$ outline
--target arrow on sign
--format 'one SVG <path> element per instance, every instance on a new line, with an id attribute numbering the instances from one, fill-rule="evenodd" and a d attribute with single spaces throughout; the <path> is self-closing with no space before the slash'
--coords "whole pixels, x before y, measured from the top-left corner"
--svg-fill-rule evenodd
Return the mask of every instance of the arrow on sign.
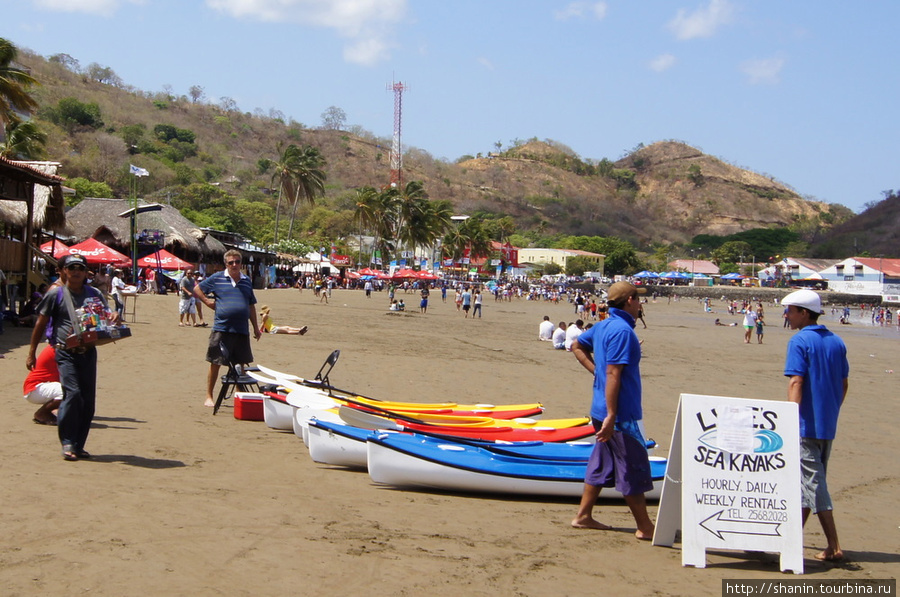
<path id="1" fill-rule="evenodd" d="M 720 539 L 724 540 L 723 534 L 727 533 L 736 534 L 767 536 L 780 536 L 779 529 L 782 523 L 772 522 L 751 521 L 736 519 L 723 518 L 723 509 L 702 521 L 699 525 Z"/>

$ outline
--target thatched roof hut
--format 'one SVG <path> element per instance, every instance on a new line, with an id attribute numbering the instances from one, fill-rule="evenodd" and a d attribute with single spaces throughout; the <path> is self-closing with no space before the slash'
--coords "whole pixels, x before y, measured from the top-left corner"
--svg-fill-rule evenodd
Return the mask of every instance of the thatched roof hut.
<path id="1" fill-rule="evenodd" d="M 65 212 L 65 202 L 61 185 L 64 179 L 55 175 L 60 164 L 56 162 L 35 162 L 15 161 L 0 157 L 0 174 L 4 181 L 0 190 L 0 221 L 23 229 L 27 227 L 28 206 L 24 196 L 13 196 L 23 194 L 15 191 L 15 187 L 33 185 L 33 211 L 32 222 L 34 229 L 45 229 L 64 233 L 66 223 Z M 8 183 L 10 188 L 6 189 Z"/>
<path id="2" fill-rule="evenodd" d="M 226 249 L 223 244 L 180 214 L 176 208 L 163 204 L 161 210 L 137 214 L 136 230 L 161 230 L 165 235 L 165 248 L 182 259 L 193 262 L 207 262 L 220 261 Z M 130 218 L 118 216 L 133 207 L 130 200 L 122 199 L 86 198 L 67 212 L 66 218 L 73 235 L 79 242 L 87 238 L 95 238 L 101 242 L 128 254 L 130 250 Z M 139 200 L 139 206 L 146 203 Z"/>

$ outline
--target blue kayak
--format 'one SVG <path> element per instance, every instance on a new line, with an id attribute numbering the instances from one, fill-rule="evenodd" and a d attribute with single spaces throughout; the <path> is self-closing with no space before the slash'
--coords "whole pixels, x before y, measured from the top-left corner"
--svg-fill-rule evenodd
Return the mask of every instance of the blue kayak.
<path id="1" fill-rule="evenodd" d="M 582 492 L 587 456 L 581 461 L 510 454 L 514 450 L 551 450 L 568 444 L 541 444 L 533 447 L 508 445 L 485 447 L 414 434 L 380 433 L 368 436 L 368 467 L 371 478 L 377 483 L 402 487 L 485 493 L 543 495 L 580 497 Z M 650 463 L 654 489 L 645 495 L 649 499 L 659 499 L 667 461 L 662 458 L 651 458 Z M 601 491 L 601 497 L 621 497 L 620 493 L 611 488 Z M 589 455 L 590 446 L 570 446 L 560 450 L 582 450 Z"/>

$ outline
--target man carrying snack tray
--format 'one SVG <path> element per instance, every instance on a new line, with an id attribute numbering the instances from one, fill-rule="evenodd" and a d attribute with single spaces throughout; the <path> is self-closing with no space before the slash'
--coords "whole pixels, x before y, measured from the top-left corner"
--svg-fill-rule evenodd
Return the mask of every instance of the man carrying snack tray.
<path id="1" fill-rule="evenodd" d="M 44 337 L 48 323 L 52 322 L 50 341 L 56 348 L 56 360 L 64 397 L 58 409 L 58 433 L 62 448 L 62 455 L 65 460 L 72 461 L 90 457 L 85 447 L 95 410 L 96 390 L 97 352 L 91 338 L 85 335 L 79 312 L 106 318 L 113 324 L 118 323 L 118 312 L 110 311 L 106 301 L 100 292 L 85 283 L 87 275 L 87 261 L 83 255 L 66 255 L 60 262 L 60 268 L 65 271 L 65 284 L 48 291 L 37 308 L 38 317 L 33 330 L 26 366 L 30 371 L 35 367 L 37 347 Z"/>

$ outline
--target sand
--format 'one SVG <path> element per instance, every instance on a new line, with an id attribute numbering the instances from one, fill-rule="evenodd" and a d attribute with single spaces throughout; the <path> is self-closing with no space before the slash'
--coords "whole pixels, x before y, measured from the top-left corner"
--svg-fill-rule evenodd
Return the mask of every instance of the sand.
<path id="1" fill-rule="evenodd" d="M 378 591 L 396 595 L 704 595 L 721 594 L 722 578 L 782 579 L 776 556 L 711 551 L 706 569 L 681 568 L 680 544 L 664 549 L 633 539 L 634 524 L 623 502 L 601 503 L 594 515 L 616 528 L 606 532 L 572 530 L 576 500 L 405 492 L 373 485 L 367 474 L 314 464 L 295 435 L 233 418 L 230 400 L 215 418 L 203 404 L 206 369 L 203 357 L 209 330 L 178 327 L 176 296 L 140 296 L 133 338 L 100 348 L 97 415 L 87 448 L 95 459 L 72 463 L 61 460 L 55 429 L 31 423 L 34 407 L 20 398 L 29 330 L 8 327 L 0 339 L 0 369 L 10 409 L 1 421 L 4 478 L 0 492 L 0 592 L 4 595 L 344 595 Z M 410 400 L 448 400 L 503 403 L 543 401 L 548 417 L 581 416 L 589 409 L 591 378 L 570 355 L 537 341 L 537 326 L 545 313 L 555 322 L 574 319 L 571 307 L 518 300 L 501 304 L 486 296 L 483 320 L 466 319 L 434 292 L 429 313 L 388 314 L 386 292 L 367 300 L 361 291 L 335 291 L 330 304 L 320 303 L 310 291 L 260 290 L 259 303 L 270 305 L 276 324 L 310 326 L 307 336 L 267 335 L 253 346 L 257 363 L 311 377 L 334 348 L 343 351 L 331 379 L 336 385 L 374 396 Z M 849 346 L 851 365 L 850 393 L 842 417 L 830 471 L 838 527 L 849 562 L 835 567 L 811 559 L 825 544 L 815 520 L 805 534 L 807 579 L 896 578 L 900 540 L 895 503 L 900 490 L 897 381 L 900 371 L 897 329 L 881 330 L 862 325 L 837 326 Z M 770 308 L 764 345 L 742 343 L 742 328 L 714 327 L 713 318 L 739 322 L 739 317 L 704 314 L 696 301 L 647 304 L 643 368 L 646 427 L 666 455 L 680 392 L 783 400 L 787 383 L 781 373 L 788 331 L 782 329 L 778 309 Z M 417 306 L 417 295 L 408 294 L 405 302 Z"/>

